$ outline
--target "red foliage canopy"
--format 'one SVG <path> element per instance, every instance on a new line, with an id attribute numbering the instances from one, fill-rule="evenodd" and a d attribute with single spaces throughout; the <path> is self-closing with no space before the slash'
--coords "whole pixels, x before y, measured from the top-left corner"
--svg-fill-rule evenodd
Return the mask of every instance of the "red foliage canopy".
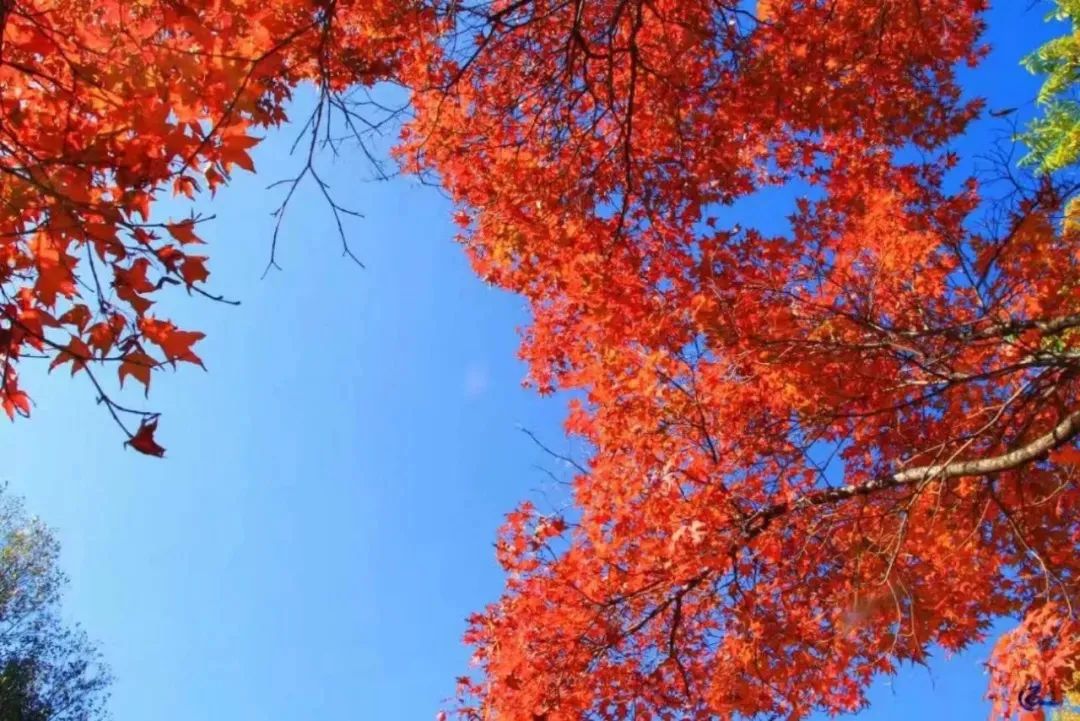
<path id="1" fill-rule="evenodd" d="M 509 516 L 498 546 L 508 578 L 505 596 L 471 620 L 469 634 L 483 678 L 461 680 L 458 711 L 469 720 L 708 719 L 767 714 L 788 718 L 858 709 L 869 680 L 905 660 L 923 662 L 931 645 L 955 651 L 980 638 L 997 616 L 1016 615 L 1022 624 L 997 646 L 992 693 L 1004 715 L 1029 677 L 1058 694 L 1080 652 L 1077 452 L 1080 279 L 1075 229 L 1060 216 L 1072 189 L 1043 181 L 987 214 L 976 182 L 947 182 L 957 159 L 947 149 L 981 107 L 961 100 L 954 67 L 979 62 L 982 1 L 769 1 L 751 15 L 745 4 L 670 0 L 500 2 L 461 11 L 455 23 L 475 34 L 467 53 L 445 53 L 429 69 L 434 92 L 420 93 L 402 151 L 415 170 L 435 172 L 458 201 L 463 240 L 480 275 L 528 297 L 535 317 L 522 346 L 537 388 L 579 390 L 566 429 L 586 439 L 594 452 L 573 483 L 573 517 L 544 516 L 528 504 Z M 731 205 L 771 185 L 795 188 L 788 233 L 753 228 Z"/>
<path id="2" fill-rule="evenodd" d="M 401 62 L 406 45 L 400 39 L 419 35 L 424 15 L 417 5 L 393 0 L 257 2 L 238 0 L 6 0 L 0 3 L 0 300 L 0 352 L 3 358 L 0 399 L 8 416 L 30 413 L 30 399 L 18 383 L 17 364 L 31 354 L 89 375 L 99 397 L 130 437 L 123 416 L 153 416 L 118 405 L 107 392 L 95 367 L 114 364 L 121 383 L 130 376 L 148 388 L 155 371 L 178 362 L 201 363 L 192 348 L 204 335 L 180 329 L 151 311 L 156 299 L 167 287 L 178 286 L 206 296 L 207 258 L 198 253 L 200 217 L 151 220 L 152 201 L 164 192 L 192 200 L 203 188 L 214 192 L 236 167 L 255 170 L 248 152 L 258 141 L 250 131 L 285 121 L 284 104 L 297 84 L 313 80 L 321 90 L 319 113 L 344 104 L 340 93 L 355 83 L 371 84 L 390 77 Z"/>
<path id="3" fill-rule="evenodd" d="M 162 364 L 199 361 L 192 348 L 201 337 L 151 313 L 153 300 L 170 285 L 201 292 L 208 275 L 196 232 L 201 218 L 151 222 L 152 198 L 166 191 L 190 198 L 225 181 L 233 165 L 251 170 L 252 129 L 281 123 L 290 89 L 309 81 L 320 89 L 312 139 L 330 113 L 352 113 L 341 91 L 390 79 L 413 90 L 413 112 L 396 152 L 409 171 L 434 174 L 458 203 L 462 239 L 481 277 L 526 296 L 535 315 L 521 348 L 538 389 L 578 391 L 566 425 L 594 450 L 574 481 L 572 518 L 542 514 L 527 504 L 510 515 L 497 547 L 509 578 L 504 596 L 469 623 L 481 677 L 460 680 L 459 714 L 487 721 L 710 719 L 769 713 L 797 720 L 817 708 L 838 713 L 860 707 L 868 680 L 938 646 L 956 650 L 982 637 L 993 618 L 1015 616 L 1021 624 L 998 645 L 991 692 L 1004 715 L 1029 678 L 1058 694 L 1080 652 L 1080 489 L 1076 440 L 1080 425 L 1080 259 L 1069 184 L 1054 178 L 1021 188 L 989 209 L 976 182 L 953 183 L 950 144 L 982 109 L 961 99 L 954 68 L 979 62 L 984 0 L 772 0 L 753 6 L 734 0 L 286 0 L 21 0 L 4 2 L 0 81 L 0 333 L 3 404 L 9 415 L 30 411 L 15 368 L 31 352 L 86 373 L 119 423 L 129 411 L 108 397 L 96 373 L 108 363 L 147 386 Z M 739 216 L 737 202 L 774 186 L 795 189 L 788 233 L 768 232 Z M 144 413 L 129 445 L 158 456 L 155 415 Z"/>

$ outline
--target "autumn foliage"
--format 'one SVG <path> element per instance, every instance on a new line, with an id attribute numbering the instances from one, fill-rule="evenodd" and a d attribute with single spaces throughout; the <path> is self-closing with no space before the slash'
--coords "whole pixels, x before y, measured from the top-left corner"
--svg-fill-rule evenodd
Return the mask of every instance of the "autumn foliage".
<path id="1" fill-rule="evenodd" d="M 460 679 L 454 713 L 475 721 L 786 718 L 859 709 L 871 678 L 980 640 L 997 618 L 1017 619 L 989 662 L 995 714 L 1014 714 L 1019 693 L 1031 680 L 1060 697 L 1080 658 L 1080 377 L 1080 260 L 1072 186 L 1065 175 L 1046 176 L 995 195 L 961 172 L 950 146 L 984 108 L 961 93 L 955 70 L 981 59 L 984 0 L 772 0 L 758 4 L 673 0 L 498 0 L 491 2 L 21 1 L 4 5 L 2 102 L 5 406 L 10 414 L 30 410 L 15 373 L 18 359 L 35 352 L 90 376 L 118 420 L 125 416 L 94 375 L 106 363 L 145 386 L 163 365 L 200 362 L 193 348 L 200 336 L 154 315 L 152 301 L 172 287 L 209 294 L 198 219 L 151 219 L 154 194 L 211 191 L 236 167 L 249 169 L 254 130 L 282 122 L 290 89 L 305 81 L 320 88 L 314 122 L 342 107 L 341 91 L 390 79 L 412 90 L 412 107 L 395 154 L 405 169 L 438 180 L 456 202 L 461 238 L 479 276 L 525 296 L 534 314 L 521 346 L 535 388 L 576 392 L 565 426 L 593 449 L 573 480 L 573 511 L 559 516 L 526 504 L 509 515 L 497 546 L 508 580 L 504 596 L 469 621 L 478 673 Z M 762 191 L 781 192 L 785 231 L 740 210 Z M 160 453 L 150 415 L 129 438 L 142 452 Z"/>
<path id="2" fill-rule="evenodd" d="M 242 0 L 5 0 L 0 3 L 0 207 L 0 318 L 0 344 L 4 360 L 0 403 L 9 416 L 30 414 L 31 400 L 18 378 L 19 361 L 35 356 L 89 377 L 99 398 L 141 451 L 161 454 L 152 437 L 154 415 L 120 406 L 109 393 L 101 368 L 110 367 L 120 383 L 136 382 L 148 390 L 157 371 L 181 363 L 202 363 L 194 348 L 203 333 L 182 329 L 154 312 L 155 302 L 168 291 L 178 289 L 217 299 L 205 289 L 210 274 L 202 247 L 200 215 L 167 219 L 153 214 L 153 201 L 167 194 L 188 201 L 204 190 L 213 193 L 237 168 L 255 170 L 249 151 L 259 141 L 253 133 L 286 120 L 284 105 L 299 82 L 313 81 L 321 92 L 320 112 L 341 103 L 340 92 L 356 83 L 372 84 L 389 76 L 401 58 L 400 36 L 417 33 L 420 16 L 404 2 L 250 2 Z M 127 429 L 132 419 L 140 422 L 139 431 Z"/>
<path id="3" fill-rule="evenodd" d="M 1078 600 L 1077 368 L 1078 272 L 1075 229 L 1061 218 L 1070 190 L 1046 179 L 989 208 L 978 184 L 957 175 L 949 146 L 982 108 L 962 99 L 954 68 L 979 62 L 982 2 L 769 2 L 755 18 L 743 5 L 677 1 L 604 0 L 595 2 L 503 2 L 457 19 L 476 36 L 469 50 L 437 59 L 434 84 L 451 92 L 421 94 L 403 146 L 417 169 L 435 171 L 459 203 L 463 240 L 480 275 L 529 298 L 534 316 L 522 349 L 537 388 L 580 391 L 566 424 L 594 450 L 573 484 L 574 511 L 562 518 L 526 505 L 510 515 L 497 547 L 508 576 L 504 597 L 471 619 L 468 636 L 482 674 L 460 680 L 461 712 L 468 719 L 725 719 L 762 714 L 788 718 L 858 709 L 869 680 L 908 661 L 924 663 L 933 646 L 955 651 L 982 637 L 995 618 L 1016 616 L 1020 625 L 997 644 L 991 692 L 1002 715 L 1015 709 L 1017 689 L 1030 677 L 1056 695 L 1080 652 Z M 731 206 L 775 185 L 790 189 L 789 232 L 767 232 Z"/>

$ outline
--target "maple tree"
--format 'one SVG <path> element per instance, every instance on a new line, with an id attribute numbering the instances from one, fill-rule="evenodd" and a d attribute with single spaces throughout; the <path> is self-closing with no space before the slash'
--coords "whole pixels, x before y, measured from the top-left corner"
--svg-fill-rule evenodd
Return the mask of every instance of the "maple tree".
<path id="1" fill-rule="evenodd" d="M 454 4 L 453 41 L 426 64 L 400 154 L 412 170 L 436 176 L 457 202 L 462 241 L 481 277 L 526 296 L 534 315 L 521 347 L 535 388 L 575 392 L 565 427 L 592 449 L 572 481 L 572 510 L 543 512 L 528 503 L 509 515 L 496 547 L 508 578 L 503 596 L 468 622 L 478 675 L 459 679 L 456 713 L 468 720 L 804 718 L 814 710 L 837 713 L 859 709 L 869 680 L 942 649 L 955 652 L 984 637 L 994 620 L 1012 616 L 1017 626 L 998 641 L 990 665 L 995 715 L 1019 713 L 1018 696 L 1035 681 L 1046 698 L 1058 698 L 1080 655 L 1080 526 L 1078 357 L 1080 329 L 1076 219 L 1066 207 L 1076 188 L 1064 177 L 1016 183 L 999 196 L 961 175 L 951 146 L 983 106 L 963 97 L 954 69 L 982 58 L 983 0 L 768 0 L 754 4 L 678 0 L 504 0 Z M 738 202 L 778 187 L 765 199 L 790 221 L 786 232 L 769 231 Z"/>
<path id="2" fill-rule="evenodd" d="M 207 290 L 207 257 L 199 252 L 202 216 L 152 218 L 154 201 L 167 193 L 186 203 L 218 188 L 236 168 L 254 170 L 249 151 L 259 140 L 252 131 L 282 123 L 292 88 L 307 80 L 319 89 L 317 105 L 306 122 L 312 145 L 325 139 L 332 116 L 360 137 L 361 101 L 350 101 L 343 93 L 356 84 L 370 86 L 390 76 L 407 46 L 400 40 L 418 34 L 424 16 L 417 4 L 402 0 L 297 0 L 271 3 L 233 0 L 5 0 L 0 3 L 0 336 L 0 404 L 9 416 L 29 414 L 32 400 L 18 379 L 19 362 L 35 356 L 89 377 L 98 398 L 139 451 L 158 456 L 164 452 L 154 439 L 157 414 L 121 405 L 111 394 L 101 368 L 114 366 L 117 380 L 149 385 L 160 369 L 182 363 L 202 364 L 194 348 L 204 334 L 180 328 L 154 312 L 154 305 L 171 287 L 223 301 Z M 283 204 L 303 179 L 313 178 L 337 217 L 346 211 L 330 195 L 309 155 Z"/>
<path id="3" fill-rule="evenodd" d="M 484 721 L 784 717 L 858 709 L 873 676 L 979 640 L 996 618 L 1015 617 L 1018 626 L 999 640 L 991 665 L 996 714 L 1009 715 L 1029 682 L 1060 696 L 1080 655 L 1078 618 L 1080 279 L 1073 183 L 1056 172 L 992 198 L 975 179 L 960 179 L 951 146 L 983 108 L 960 92 L 955 66 L 981 60 L 984 0 L 493 0 L 289 0 L 262 4 L 243 0 L 7 0 L 0 4 L 0 165 L 2 402 L 9 415 L 31 410 L 17 364 L 33 354 L 87 377 L 136 450 L 158 456 L 157 415 L 119 405 L 102 385 L 102 366 L 146 386 L 164 366 L 200 362 L 194 348 L 201 335 L 155 315 L 152 304 L 173 287 L 213 297 L 199 246 L 202 217 L 152 219 L 153 199 L 166 192 L 191 200 L 250 163 L 256 130 L 283 122 L 290 91 L 306 81 L 318 88 L 306 161 L 286 190 L 311 177 L 336 216 L 346 212 L 329 194 L 311 159 L 332 118 L 356 119 L 344 92 L 390 80 L 413 91 L 396 156 L 408 171 L 433 176 L 455 199 L 462 241 L 481 277 L 527 297 L 534 315 L 521 347 L 537 389 L 576 391 L 565 426 L 593 449 L 573 481 L 573 513 L 548 515 L 527 504 L 510 514 L 497 548 L 509 576 L 503 597 L 469 621 L 479 676 L 460 679 L 459 715 Z M 777 188 L 794 195 L 785 232 L 770 231 L 740 212 L 740 201 Z"/>

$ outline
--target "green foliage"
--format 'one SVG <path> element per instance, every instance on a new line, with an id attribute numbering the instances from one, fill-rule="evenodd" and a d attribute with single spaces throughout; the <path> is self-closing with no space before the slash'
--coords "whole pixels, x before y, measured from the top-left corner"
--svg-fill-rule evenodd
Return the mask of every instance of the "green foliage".
<path id="1" fill-rule="evenodd" d="M 104 718 L 105 693 L 110 680 L 94 648 L 79 629 L 66 626 L 59 618 L 60 593 L 67 580 L 57 567 L 59 547 L 50 530 L 37 519 L 27 517 L 20 502 L 4 495 L 4 489 L 0 486 L 0 721 L 98 721 Z"/>
<path id="2" fill-rule="evenodd" d="M 1080 0 L 1055 0 L 1055 9 L 1047 19 L 1071 22 L 1068 34 L 1051 40 L 1026 57 L 1021 63 L 1032 73 L 1047 76 L 1036 100 L 1044 110 L 1043 116 L 1034 120 L 1020 137 L 1030 150 L 1020 164 L 1033 167 L 1040 173 L 1047 174 L 1066 168 L 1076 162 L 1080 155 L 1080 101 L 1077 95 L 1077 81 L 1080 76 Z"/>
<path id="3" fill-rule="evenodd" d="M 35 671 L 34 664 L 25 660 L 12 659 L 7 661 L 0 671 L 0 721 L 48 721 L 52 714 L 48 704 L 42 702 L 35 690 Z"/>

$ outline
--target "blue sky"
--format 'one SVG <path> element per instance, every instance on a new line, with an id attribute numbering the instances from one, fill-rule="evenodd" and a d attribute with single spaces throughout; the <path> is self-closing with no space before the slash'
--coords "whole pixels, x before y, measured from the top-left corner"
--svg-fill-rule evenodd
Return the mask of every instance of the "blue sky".
<path id="1" fill-rule="evenodd" d="M 116 675 L 112 706 L 115 721 L 431 719 L 468 660 L 460 639 L 465 615 L 496 596 L 502 582 L 490 546 L 503 512 L 552 484 L 536 465 L 566 474 L 517 429 L 526 426 L 560 451 L 578 453 L 561 435 L 562 402 L 521 389 L 515 328 L 528 321 L 522 302 L 475 279 L 452 236 L 447 205 L 435 190 L 405 179 L 372 184 L 355 156 L 327 166 L 327 176 L 346 203 L 367 215 L 349 227 L 354 250 L 368 266 L 364 271 L 341 258 L 329 215 L 309 186 L 287 217 L 278 257 L 283 269 L 259 280 L 269 249 L 276 195 L 264 186 L 292 174 L 298 160 L 285 156 L 292 136 L 287 128 L 255 151 L 259 177 L 240 177 L 207 208 L 219 216 L 203 233 L 212 244 L 212 289 L 243 301 L 239 308 L 179 297 L 170 309 L 178 321 L 209 334 L 198 350 L 210 372 L 189 367 L 157 379 L 149 403 L 164 413 L 158 438 L 169 448 L 163 462 L 121 448 L 122 439 L 83 381 L 25 366 L 23 376 L 36 401 L 33 418 L 4 428 L 0 441 L 11 491 L 56 529 L 63 546 L 62 564 L 71 577 L 65 610 L 98 640 Z M 914 668 L 875 686 L 866 720 L 983 718 L 984 646 L 927 670 Z M 1050 32 L 1040 24 L 1045 5 L 1003 0 L 991 15 L 992 59 L 969 79 L 971 92 L 991 96 L 990 107 L 1023 106 L 1037 87 L 1016 62 Z M 995 121 L 981 124 L 968 152 L 1004 126 Z M 764 218 L 768 206 L 747 209 Z"/>

